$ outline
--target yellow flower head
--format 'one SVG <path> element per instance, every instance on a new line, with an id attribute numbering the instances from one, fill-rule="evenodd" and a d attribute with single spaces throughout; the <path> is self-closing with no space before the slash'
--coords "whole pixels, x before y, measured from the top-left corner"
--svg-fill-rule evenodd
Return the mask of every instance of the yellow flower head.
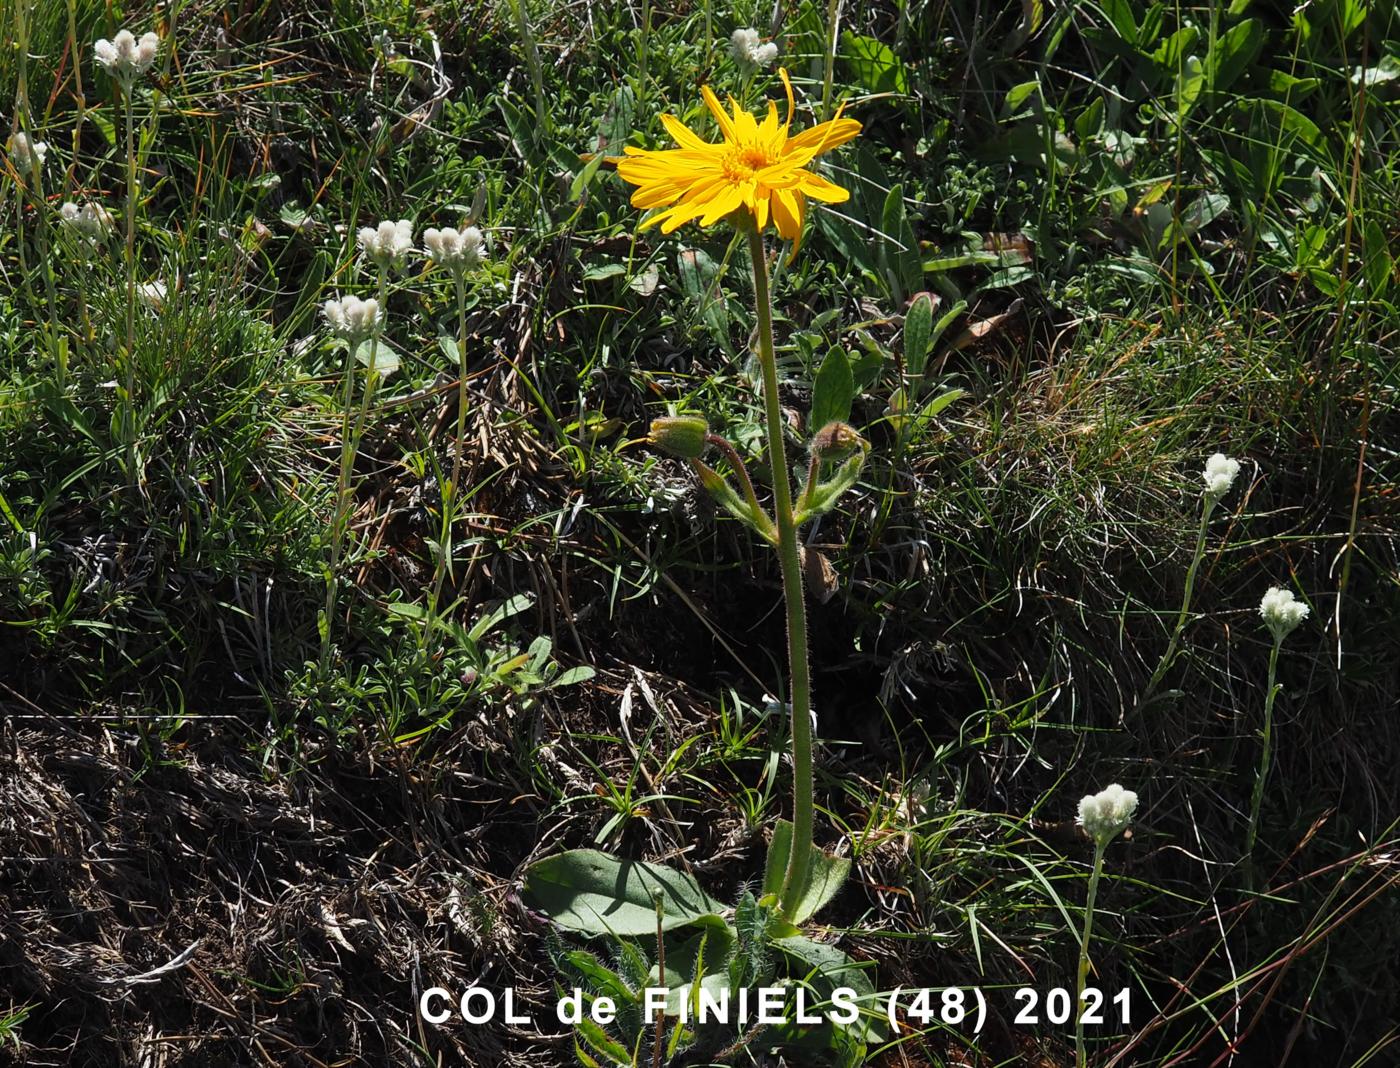
<path id="1" fill-rule="evenodd" d="M 624 180 L 637 186 L 630 200 L 633 206 L 644 209 L 667 207 L 643 223 L 643 228 L 659 224 L 666 234 L 693 220 L 707 227 L 743 207 L 762 231 L 771 220 L 782 238 L 792 241 L 794 255 L 800 242 L 807 196 L 827 204 L 847 201 L 850 192 L 805 169 L 816 157 L 854 138 L 861 130 L 861 123 L 841 115 L 790 138 L 789 131 L 795 103 L 786 70 L 779 70 L 788 98 L 787 121 L 779 123 L 777 106 L 771 101 L 761 124 L 730 97 L 731 114 L 725 111 L 709 87 L 702 87 L 703 98 L 716 119 L 724 140 L 716 145 L 703 140 L 672 115 L 662 115 L 662 123 L 680 147 L 667 150 L 645 150 L 627 146 L 616 170 Z"/>

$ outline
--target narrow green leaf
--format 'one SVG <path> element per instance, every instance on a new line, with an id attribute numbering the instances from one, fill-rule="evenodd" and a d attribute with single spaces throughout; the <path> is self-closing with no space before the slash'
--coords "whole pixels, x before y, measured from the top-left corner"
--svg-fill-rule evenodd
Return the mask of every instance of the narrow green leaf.
<path id="1" fill-rule="evenodd" d="M 854 395 L 854 380 L 848 357 L 840 347 L 834 347 L 828 352 L 819 369 L 814 382 L 812 405 L 809 422 L 809 429 L 813 434 L 832 421 L 849 422 Z"/>
<path id="2" fill-rule="evenodd" d="M 904 333 L 904 358 L 906 375 L 912 379 L 922 378 L 932 347 L 932 336 L 934 301 L 932 295 L 925 292 L 917 294 L 905 316 Z"/>
<path id="3" fill-rule="evenodd" d="M 529 608 L 534 602 L 529 594 L 517 594 L 507 600 L 476 622 L 467 633 L 468 639 L 473 643 L 478 641 L 503 621 Z"/>
<path id="4" fill-rule="evenodd" d="M 905 209 L 902 186 L 897 184 L 890 190 L 883 205 L 881 227 L 883 235 L 881 246 L 882 265 L 887 276 L 886 280 L 896 301 L 902 302 L 905 295 L 918 289 L 922 283 L 923 265 L 920 259 L 917 239 L 914 234 Z"/>
<path id="5" fill-rule="evenodd" d="M 627 1049 L 604 1032 L 602 1028 L 584 1014 L 575 1025 L 576 1029 L 592 1049 L 607 1059 L 609 1063 L 619 1066 L 629 1066 L 633 1063 Z"/>
<path id="6" fill-rule="evenodd" d="M 1263 47 L 1265 34 L 1262 23 L 1257 19 L 1247 19 L 1233 26 L 1219 37 L 1207 57 L 1206 65 L 1209 88 L 1214 91 L 1222 91 L 1229 88 L 1255 61 Z"/>
<path id="7" fill-rule="evenodd" d="M 593 667 L 586 665 L 579 665 L 564 671 L 548 685 L 551 690 L 579 684 L 593 678 L 596 673 Z"/>

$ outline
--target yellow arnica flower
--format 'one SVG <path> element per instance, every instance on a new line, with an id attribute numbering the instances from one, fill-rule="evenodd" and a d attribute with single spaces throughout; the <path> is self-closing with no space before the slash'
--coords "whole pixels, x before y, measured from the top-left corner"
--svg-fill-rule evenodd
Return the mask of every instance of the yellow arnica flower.
<path id="1" fill-rule="evenodd" d="M 703 98 L 716 120 L 724 139 L 718 144 L 707 143 L 672 115 L 662 115 L 662 123 L 680 147 L 667 150 L 645 150 L 627 146 L 617 164 L 618 175 L 636 187 L 630 202 L 641 209 L 668 208 L 644 221 L 643 228 L 659 224 L 666 234 L 693 220 L 706 227 L 743 208 L 762 231 L 771 220 L 781 237 L 792 242 L 794 255 L 800 242 L 807 198 L 827 203 L 847 201 L 850 192 L 805 169 L 816 157 L 854 138 L 862 129 L 860 122 L 840 116 L 793 136 L 788 136 L 794 109 L 793 92 L 785 70 L 779 70 L 788 99 L 787 121 L 779 123 L 777 105 L 770 101 L 766 117 L 760 123 L 730 97 L 727 113 L 709 87 L 702 87 Z"/>

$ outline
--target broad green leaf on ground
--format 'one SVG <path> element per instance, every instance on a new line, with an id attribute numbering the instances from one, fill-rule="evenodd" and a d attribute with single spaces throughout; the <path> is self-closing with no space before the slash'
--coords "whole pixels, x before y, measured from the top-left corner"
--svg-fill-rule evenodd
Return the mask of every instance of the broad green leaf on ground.
<path id="1" fill-rule="evenodd" d="M 820 995 L 827 998 L 837 987 L 847 987 L 854 991 L 863 1011 L 857 1030 L 863 1030 L 868 1040 L 879 1041 L 887 1031 L 875 1002 L 875 987 L 872 981 L 872 969 L 858 963 L 836 946 L 819 942 L 802 935 L 776 940 L 772 945 L 786 957 L 788 974 L 804 981 Z"/>
<path id="2" fill-rule="evenodd" d="M 585 849 L 567 852 L 536 862 L 527 871 L 523 896 L 526 904 L 544 913 L 564 928 L 589 936 L 639 937 L 679 927 L 720 912 L 724 907 L 707 895 L 690 875 L 656 864 L 618 858 L 598 851 Z M 661 911 L 659 922 L 655 900 L 659 896 Z"/>
<path id="3" fill-rule="evenodd" d="M 844 31 L 841 38 L 841 57 L 855 84 L 871 92 L 880 93 L 903 93 L 907 91 L 907 76 L 903 63 L 888 46 L 874 38 Z"/>

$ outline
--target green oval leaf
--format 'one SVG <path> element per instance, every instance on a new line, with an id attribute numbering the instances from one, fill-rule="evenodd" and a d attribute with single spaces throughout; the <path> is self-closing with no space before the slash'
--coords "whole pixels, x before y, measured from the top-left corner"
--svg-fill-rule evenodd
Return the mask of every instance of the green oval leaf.
<path id="1" fill-rule="evenodd" d="M 723 906 L 708 896 L 691 876 L 662 865 L 617 858 L 598 850 L 573 850 L 536 862 L 527 870 L 523 898 L 528 905 L 544 913 L 562 927 L 587 936 L 641 937 L 663 931 L 680 927 L 721 911 Z M 662 912 L 659 922 L 653 896 L 659 896 Z"/>
<path id="2" fill-rule="evenodd" d="M 812 407 L 809 422 L 809 428 L 813 434 L 832 421 L 849 422 L 854 394 L 854 380 L 849 360 L 841 348 L 832 348 L 827 354 L 818 371 L 814 384 Z"/>

